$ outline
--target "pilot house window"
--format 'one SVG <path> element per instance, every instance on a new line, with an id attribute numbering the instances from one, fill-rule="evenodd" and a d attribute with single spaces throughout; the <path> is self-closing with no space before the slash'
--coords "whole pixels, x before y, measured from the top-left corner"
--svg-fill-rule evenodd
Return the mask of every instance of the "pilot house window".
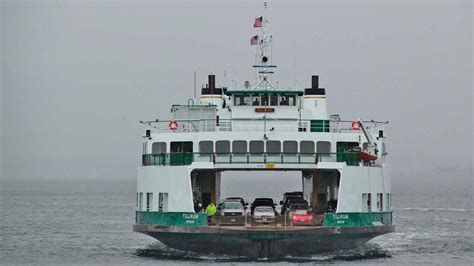
<path id="1" fill-rule="evenodd" d="M 278 104 L 278 95 L 276 94 L 271 94 L 270 97 L 270 105 L 273 106 L 277 106 Z"/>

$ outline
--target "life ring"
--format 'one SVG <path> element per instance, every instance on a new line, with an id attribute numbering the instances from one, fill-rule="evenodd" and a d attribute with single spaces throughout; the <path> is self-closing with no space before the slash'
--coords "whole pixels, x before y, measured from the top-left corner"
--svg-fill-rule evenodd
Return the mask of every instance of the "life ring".
<path id="1" fill-rule="evenodd" d="M 355 120 L 352 122 L 352 128 L 355 132 L 356 131 L 360 130 L 361 125 L 359 121 Z"/>
<path id="2" fill-rule="evenodd" d="M 179 126 L 177 121 L 176 120 L 172 120 L 170 121 L 168 126 L 170 130 L 174 131 L 178 129 Z"/>

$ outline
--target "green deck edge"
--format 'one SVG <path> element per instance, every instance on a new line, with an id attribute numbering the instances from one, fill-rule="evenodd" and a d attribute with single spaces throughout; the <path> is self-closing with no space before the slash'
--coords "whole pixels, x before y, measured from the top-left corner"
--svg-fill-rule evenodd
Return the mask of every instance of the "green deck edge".
<path id="1" fill-rule="evenodd" d="M 136 224 L 140 224 L 164 226 L 179 226 L 202 227 L 207 226 L 207 215 L 200 213 L 174 212 L 152 212 L 136 211 Z M 366 213 L 358 212 L 351 213 L 348 212 L 344 213 L 325 213 L 323 225 L 325 227 L 350 227 L 367 226 L 388 225 L 392 225 L 392 212 L 370 212 Z"/>

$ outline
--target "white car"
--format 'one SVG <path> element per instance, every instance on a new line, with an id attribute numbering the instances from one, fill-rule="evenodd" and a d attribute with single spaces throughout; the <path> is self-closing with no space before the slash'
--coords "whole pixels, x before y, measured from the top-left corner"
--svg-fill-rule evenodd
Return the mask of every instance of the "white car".
<path id="1" fill-rule="evenodd" d="M 267 224 L 271 224 L 275 223 L 276 215 L 275 217 L 275 212 L 273 208 L 269 206 L 259 206 L 255 208 L 253 216 L 253 223 L 256 224 L 263 224 L 263 225 Z"/>
<path id="2" fill-rule="evenodd" d="M 245 209 L 244 211 L 244 207 L 242 204 L 239 200 L 224 200 L 219 206 L 219 211 L 218 215 L 223 216 L 240 216 L 244 215 Z"/>

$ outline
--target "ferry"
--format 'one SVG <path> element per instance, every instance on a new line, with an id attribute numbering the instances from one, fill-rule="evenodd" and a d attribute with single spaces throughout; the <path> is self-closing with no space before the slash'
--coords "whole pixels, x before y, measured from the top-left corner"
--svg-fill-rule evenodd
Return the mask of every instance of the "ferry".
<path id="1" fill-rule="evenodd" d="M 181 104 L 172 104 L 170 117 L 144 121 L 142 162 L 138 169 L 135 231 L 151 236 L 171 248 L 203 254 L 219 254 L 252 257 L 306 256 L 324 252 L 355 248 L 380 235 L 393 232 L 391 200 L 391 177 L 388 169 L 385 127 L 389 121 L 364 120 L 355 117 L 345 120 L 338 115 L 330 115 L 327 111 L 326 89 L 319 86 L 319 77 L 313 74 L 307 88 L 280 88 L 270 81 L 277 68 L 271 57 L 272 36 L 266 32 L 267 18 L 263 16 L 255 19 L 254 28 L 259 32 L 249 42 L 256 47 L 255 82 L 244 81 L 241 87 L 217 87 L 215 75 L 210 74 L 206 85 L 202 87 L 200 99 L 190 99 Z M 265 204 L 263 199 L 250 205 L 243 199 L 222 199 L 221 194 L 222 173 L 228 171 L 293 171 L 301 174 L 301 191 L 285 193 L 279 207 L 276 203 Z M 217 213 L 208 213 L 205 208 L 212 203 L 217 207 Z M 231 206 L 236 210 L 225 212 L 225 206 Z M 269 211 L 267 217 L 255 213 Z M 290 204 L 295 198 L 299 204 Z"/>

